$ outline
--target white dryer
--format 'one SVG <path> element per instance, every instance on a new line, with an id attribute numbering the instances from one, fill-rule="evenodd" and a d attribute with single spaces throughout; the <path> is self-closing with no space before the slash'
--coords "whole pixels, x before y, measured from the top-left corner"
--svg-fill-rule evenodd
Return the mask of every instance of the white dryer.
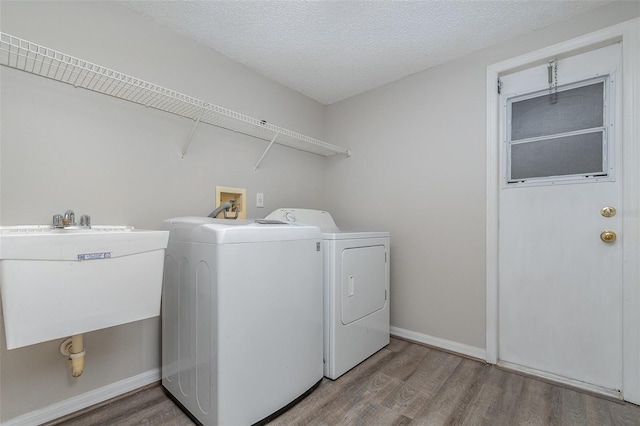
<path id="1" fill-rule="evenodd" d="M 389 331 L 389 294 L 390 234 L 386 232 L 342 232 L 336 225 L 331 215 L 325 211 L 291 208 L 281 208 L 268 215 L 266 219 L 318 226 L 322 231 L 323 246 L 324 350 L 324 376 L 334 380 L 388 344 L 390 340 Z"/>
<path id="2" fill-rule="evenodd" d="M 323 378 L 322 349 L 323 339 L 321 232 L 316 226 L 297 226 L 195 217 L 167 219 L 163 225 L 170 233 L 165 262 L 162 310 L 162 384 L 174 398 L 203 425 L 248 425 L 267 421 L 311 391 Z"/>

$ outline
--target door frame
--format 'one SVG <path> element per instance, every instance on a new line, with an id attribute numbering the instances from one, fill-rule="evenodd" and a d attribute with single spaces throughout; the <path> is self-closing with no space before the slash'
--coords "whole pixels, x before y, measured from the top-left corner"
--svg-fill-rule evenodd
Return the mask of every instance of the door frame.
<path id="1" fill-rule="evenodd" d="M 486 362 L 493 364 L 498 363 L 498 335 L 499 326 L 498 303 L 498 252 L 499 194 L 500 184 L 499 96 L 496 85 L 501 74 L 545 63 L 552 57 L 560 58 L 584 52 L 617 42 L 622 42 L 622 152 L 623 205 L 620 212 L 623 216 L 623 260 L 622 341 L 622 386 L 621 393 L 624 399 L 635 404 L 640 404 L 640 193 L 640 121 L 640 17 L 613 26 L 491 65 L 487 67 L 487 118 L 486 153 L 487 159 L 486 194 L 487 205 L 486 216 Z M 576 385 L 576 382 L 568 380 L 568 384 Z"/>

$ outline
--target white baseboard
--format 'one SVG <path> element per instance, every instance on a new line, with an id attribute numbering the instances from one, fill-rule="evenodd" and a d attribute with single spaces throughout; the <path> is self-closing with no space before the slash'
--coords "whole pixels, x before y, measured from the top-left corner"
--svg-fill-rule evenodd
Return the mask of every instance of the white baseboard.
<path id="1" fill-rule="evenodd" d="M 161 370 L 157 368 L 140 374 L 71 398 L 19 416 L 2 423 L 3 426 L 20 425 L 41 424 L 67 415 L 139 388 L 161 380 Z"/>
<path id="2" fill-rule="evenodd" d="M 391 325 L 390 330 L 391 334 L 399 337 L 414 341 L 445 350 L 485 361 L 486 359 L 486 350 L 452 341 L 415 332 L 392 326 Z"/>

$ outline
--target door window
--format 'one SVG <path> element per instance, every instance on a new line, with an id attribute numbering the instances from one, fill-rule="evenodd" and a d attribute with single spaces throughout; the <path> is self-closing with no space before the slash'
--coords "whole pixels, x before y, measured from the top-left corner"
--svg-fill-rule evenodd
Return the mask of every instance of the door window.
<path id="1" fill-rule="evenodd" d="M 610 177 L 611 154 L 608 142 L 613 113 L 609 107 L 608 90 L 609 77 L 607 76 L 591 80 L 561 87 L 554 93 L 542 91 L 507 98 L 507 128 L 505 132 L 507 148 L 507 185 L 527 183 L 541 184 Z"/>

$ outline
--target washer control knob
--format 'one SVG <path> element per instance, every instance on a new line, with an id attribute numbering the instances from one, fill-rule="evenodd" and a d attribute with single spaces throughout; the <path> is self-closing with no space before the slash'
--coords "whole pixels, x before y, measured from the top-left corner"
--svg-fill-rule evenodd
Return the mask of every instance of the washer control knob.
<path id="1" fill-rule="evenodd" d="M 294 214 L 291 212 L 286 212 L 285 215 L 285 220 L 288 222 L 296 222 L 296 218 Z"/>

